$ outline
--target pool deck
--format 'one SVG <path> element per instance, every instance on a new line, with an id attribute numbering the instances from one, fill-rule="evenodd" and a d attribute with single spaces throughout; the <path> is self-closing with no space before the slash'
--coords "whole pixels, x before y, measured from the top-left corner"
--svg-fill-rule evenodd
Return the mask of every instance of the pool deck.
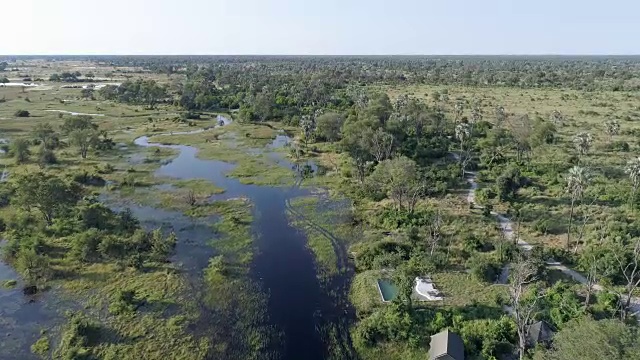
<path id="1" fill-rule="evenodd" d="M 413 301 L 428 302 L 440 302 L 445 300 L 441 293 L 438 298 L 434 298 L 426 296 L 422 294 L 417 291 L 418 282 L 416 280 L 416 285 L 412 287 L 412 293 L 411 297 Z M 393 301 L 393 298 L 388 300 L 385 298 L 382 290 L 380 284 L 381 281 L 386 281 L 392 283 L 387 279 L 376 279 L 376 284 L 380 298 L 383 303 L 389 303 Z"/>

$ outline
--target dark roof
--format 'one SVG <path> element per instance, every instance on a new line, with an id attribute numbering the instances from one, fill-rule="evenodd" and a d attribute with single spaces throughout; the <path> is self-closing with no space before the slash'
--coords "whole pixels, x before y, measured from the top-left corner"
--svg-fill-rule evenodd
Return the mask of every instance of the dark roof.
<path id="1" fill-rule="evenodd" d="M 431 335 L 430 349 L 429 353 L 432 360 L 443 358 L 447 355 L 454 360 L 464 360 L 464 345 L 460 336 L 455 333 L 451 332 L 448 329 L 432 336 Z"/>
<path id="2" fill-rule="evenodd" d="M 530 343 L 533 345 L 537 343 L 549 341 L 553 338 L 554 332 L 552 326 L 545 321 L 540 321 L 533 324 L 529 325 L 527 332 L 527 336 Z"/>

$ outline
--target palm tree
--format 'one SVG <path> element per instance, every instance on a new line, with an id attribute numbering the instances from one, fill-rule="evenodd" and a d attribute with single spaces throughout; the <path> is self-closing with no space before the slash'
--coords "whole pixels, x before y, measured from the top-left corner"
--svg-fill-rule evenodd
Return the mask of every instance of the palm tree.
<path id="1" fill-rule="evenodd" d="M 506 114 L 505 110 L 503 106 L 499 106 L 495 108 L 496 123 L 496 127 L 499 127 L 503 124 L 506 119 Z"/>
<path id="2" fill-rule="evenodd" d="M 461 176 L 464 178 L 466 170 L 466 166 L 471 159 L 470 152 L 471 149 L 469 148 L 465 151 L 464 147 L 465 143 L 471 136 L 472 129 L 470 124 L 465 122 L 457 124 L 455 128 L 455 134 L 456 138 L 460 141 L 460 156 Z"/>
<path id="3" fill-rule="evenodd" d="M 455 122 L 457 123 L 461 118 L 464 111 L 464 104 L 462 101 L 458 101 L 455 106 L 454 108 L 455 112 Z"/>
<path id="4" fill-rule="evenodd" d="M 571 203 L 569 224 L 567 232 L 567 237 L 566 248 L 569 249 L 570 245 L 570 235 L 575 202 L 576 198 L 581 200 L 588 185 L 590 180 L 590 175 L 586 168 L 575 166 L 570 169 L 566 179 L 567 183 L 567 190 L 571 195 Z"/>
<path id="5" fill-rule="evenodd" d="M 632 183 L 632 192 L 631 201 L 632 211 L 635 207 L 635 199 L 637 191 L 640 186 L 640 157 L 638 157 L 628 161 L 627 165 L 625 169 L 625 173 L 628 174 Z"/>
<path id="6" fill-rule="evenodd" d="M 584 155 L 587 154 L 590 148 L 593 141 L 593 138 L 591 134 L 586 132 L 581 132 L 575 136 L 573 140 L 574 144 L 580 155 Z"/>
<path id="7" fill-rule="evenodd" d="M 609 136 L 610 141 L 614 135 L 618 135 L 620 130 L 620 125 L 618 121 L 616 120 L 612 120 L 605 122 L 605 131 Z"/>
<path id="8" fill-rule="evenodd" d="M 473 109 L 472 108 L 471 121 L 474 125 L 475 124 L 481 121 L 482 121 L 483 117 L 482 111 L 479 106 L 480 105 L 475 105 Z"/>

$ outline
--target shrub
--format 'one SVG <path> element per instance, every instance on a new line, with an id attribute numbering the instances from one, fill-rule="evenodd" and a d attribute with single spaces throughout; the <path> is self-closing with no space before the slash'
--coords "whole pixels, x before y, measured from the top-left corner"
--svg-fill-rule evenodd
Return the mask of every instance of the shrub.
<path id="1" fill-rule="evenodd" d="M 612 151 L 616 151 L 627 152 L 630 150 L 630 146 L 627 142 L 623 141 L 615 141 L 606 145 L 606 150 Z"/>
<path id="2" fill-rule="evenodd" d="M 136 297 L 136 290 L 121 290 L 116 293 L 115 299 L 110 302 L 109 308 L 109 312 L 115 315 L 128 313 L 132 313 L 138 308 L 141 303 Z"/>
<path id="3" fill-rule="evenodd" d="M 38 161 L 41 166 L 49 165 L 58 163 L 57 162 L 57 158 L 55 154 L 52 150 L 46 149 L 41 149 Z"/>
<path id="4" fill-rule="evenodd" d="M 196 120 L 201 118 L 200 114 L 195 112 L 187 111 L 189 112 L 183 113 L 181 115 L 182 120 Z"/>
<path id="5" fill-rule="evenodd" d="M 68 254 L 74 259 L 84 262 L 96 260 L 100 257 L 98 250 L 98 247 L 102 239 L 100 233 L 94 228 L 82 233 L 75 234 L 70 240 L 71 246 L 71 250 Z"/>
<path id="6" fill-rule="evenodd" d="M 29 117 L 30 115 L 29 111 L 25 110 L 17 110 L 14 114 L 15 117 Z"/>
<path id="7" fill-rule="evenodd" d="M 100 329 L 99 325 L 91 321 L 84 315 L 80 313 L 70 314 L 69 324 L 65 326 L 60 345 L 54 354 L 54 358 L 59 359 L 90 359 L 90 351 L 88 348 L 95 345 L 98 341 L 100 336 Z"/>
<path id="8" fill-rule="evenodd" d="M 40 357 L 45 358 L 47 355 L 50 349 L 50 343 L 49 338 L 45 335 L 42 336 L 42 337 L 37 340 L 34 344 L 32 344 L 30 348 L 33 353 L 40 356 Z"/>
<path id="9" fill-rule="evenodd" d="M 485 254 L 481 254 L 475 253 L 467 262 L 467 266 L 470 270 L 472 275 L 481 281 L 489 282 L 493 282 L 497 277 L 501 273 L 500 264 L 491 256 Z"/>
<path id="10" fill-rule="evenodd" d="M 105 163 L 102 168 L 98 170 L 98 173 L 103 174 L 110 174 L 114 172 L 115 171 L 115 167 L 109 163 Z"/>
<path id="11" fill-rule="evenodd" d="M 105 179 L 100 176 L 96 174 L 91 174 L 86 171 L 75 174 L 73 176 L 73 180 L 78 183 L 91 186 L 104 186 L 106 183 Z"/>
<path id="12" fill-rule="evenodd" d="M 545 218 L 541 218 L 534 221 L 532 226 L 534 230 L 538 233 L 542 235 L 544 235 L 548 234 L 550 226 L 549 219 Z"/>
<path id="13" fill-rule="evenodd" d="M 468 234 L 463 240 L 463 248 L 466 252 L 471 253 L 482 251 L 488 251 L 492 250 L 492 244 L 489 243 L 482 239 L 481 239 L 474 234 Z"/>

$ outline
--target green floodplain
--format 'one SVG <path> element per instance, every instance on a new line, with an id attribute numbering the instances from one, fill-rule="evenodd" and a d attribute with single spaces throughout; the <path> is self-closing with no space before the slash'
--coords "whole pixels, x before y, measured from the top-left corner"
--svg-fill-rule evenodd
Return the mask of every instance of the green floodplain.
<path id="1" fill-rule="evenodd" d="M 640 58 L 521 59 L 392 57 L 294 58 L 262 57 L 75 57 L 0 59 L 0 220 L 2 259 L 0 266 L 0 359 L 426 359 L 432 335 L 447 330 L 460 334 L 467 359 L 638 359 L 640 334 L 635 314 L 640 308 L 640 234 L 637 193 L 640 182 Z M 542 320 L 554 331 L 552 341 L 531 342 L 531 325 Z M 416 292 L 416 277 L 428 277 L 440 300 L 430 302 Z"/>

